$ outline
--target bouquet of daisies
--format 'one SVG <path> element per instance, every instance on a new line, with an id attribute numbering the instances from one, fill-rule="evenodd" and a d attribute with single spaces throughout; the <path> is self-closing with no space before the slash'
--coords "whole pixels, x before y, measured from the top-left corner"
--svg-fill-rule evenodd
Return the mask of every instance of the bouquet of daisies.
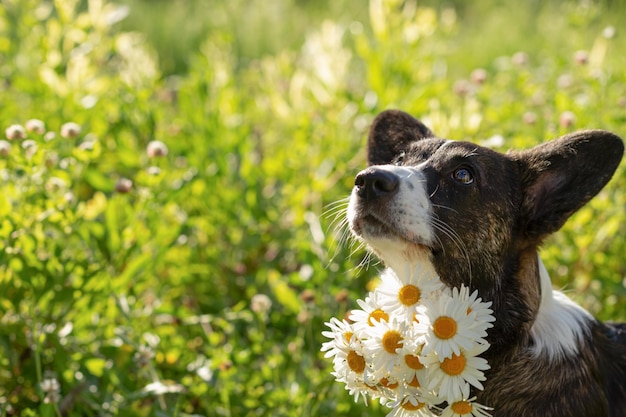
<path id="1" fill-rule="evenodd" d="M 348 321 L 332 318 L 326 325 L 331 329 L 322 334 L 332 340 L 323 344 L 322 350 L 327 358 L 333 357 L 334 375 L 358 401 L 359 397 L 378 399 L 393 410 L 386 417 L 433 416 L 433 410 L 444 417 L 488 417 L 490 408 L 475 402 L 475 397 L 470 397 L 470 385 L 482 391 L 485 370 L 490 369 L 487 361 L 479 356 L 489 348 L 486 330 L 492 326 L 495 319 L 490 308 L 491 303 L 483 302 L 475 290 L 471 295 L 468 288 L 463 286 L 449 290 L 434 272 L 415 267 L 400 274 L 388 268 L 382 275 L 382 283 L 363 300 L 357 301 L 361 309 L 352 311 Z"/>

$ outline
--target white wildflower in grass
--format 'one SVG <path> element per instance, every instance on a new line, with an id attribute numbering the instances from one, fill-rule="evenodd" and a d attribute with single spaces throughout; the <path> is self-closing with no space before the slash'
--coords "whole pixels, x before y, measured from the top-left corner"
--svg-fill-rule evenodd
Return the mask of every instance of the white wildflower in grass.
<path id="1" fill-rule="evenodd" d="M 453 292 L 452 297 L 444 294 L 435 302 L 430 300 L 425 300 L 423 306 L 418 312 L 417 318 L 421 326 L 427 326 L 427 343 L 423 350 L 423 354 L 427 354 L 432 351 L 436 352 L 439 359 L 448 358 L 453 354 L 459 355 L 461 348 L 468 350 L 476 343 L 486 343 L 483 338 L 483 331 L 474 328 L 476 318 L 470 312 L 471 304 L 468 299 L 463 300 L 458 292 Z"/>
<path id="2" fill-rule="evenodd" d="M 5 129 L 5 134 L 8 140 L 18 140 L 25 139 L 26 137 L 26 131 L 25 131 L 23 126 L 16 124 L 14 124 Z"/>
<path id="3" fill-rule="evenodd" d="M 487 412 L 493 409 L 474 402 L 475 397 L 468 400 L 459 400 L 450 402 L 448 406 L 442 411 L 441 417 L 491 417 L 491 413 Z"/>
<path id="4" fill-rule="evenodd" d="M 125 178 L 121 178 L 116 182 L 115 187 L 115 191 L 119 193 L 124 194 L 129 193 L 132 189 L 133 184 L 132 180 Z"/>
<path id="5" fill-rule="evenodd" d="M 8 156 L 11 150 L 11 143 L 5 140 L 0 140 L 0 156 L 4 156 L 2 157 Z"/>
<path id="6" fill-rule="evenodd" d="M 272 303 L 271 299 L 267 295 L 263 294 L 255 294 L 251 299 L 250 306 L 251 310 L 258 314 L 265 314 L 271 309 Z"/>
<path id="7" fill-rule="evenodd" d="M 151 158 L 165 156 L 168 154 L 168 149 L 166 145 L 162 141 L 154 140 L 149 142 L 146 148 L 147 155 Z"/>
<path id="8" fill-rule="evenodd" d="M 490 368 L 488 362 L 479 356 L 490 347 L 485 339 L 495 320 L 489 302 L 483 302 L 476 291 L 470 294 L 470 289 L 464 286 L 450 290 L 432 273 L 416 268 L 398 272 L 388 270 L 382 277 L 382 283 L 363 300 L 357 300 L 360 309 L 353 310 L 349 318 L 352 322 L 333 318 L 326 324 L 330 330 L 322 332 L 329 340 L 321 348 L 326 358 L 332 358 L 336 380 L 343 383 L 355 400 L 372 398 L 391 408 L 388 417 L 432 416 L 434 410 L 446 417 L 490 417 L 489 407 L 474 402 L 475 397 L 470 398 L 470 389 L 483 390 L 484 371 Z"/>
<path id="9" fill-rule="evenodd" d="M 22 142 L 22 147 L 25 151 L 24 153 L 26 157 L 30 159 L 34 155 L 36 154 L 38 148 L 36 143 L 35 141 L 31 139 L 27 139 Z"/>
<path id="10" fill-rule="evenodd" d="M 81 130 L 82 132 L 81 126 L 74 122 L 66 122 L 68 123 L 64 123 L 61 127 L 61 136 L 64 138 L 74 138 L 81 134 Z"/>
<path id="11" fill-rule="evenodd" d="M 45 404 L 50 404 L 57 403 L 61 400 L 60 391 L 60 385 L 56 377 L 52 376 L 47 376 L 40 382 L 40 387 L 44 394 L 45 394 L 44 401 Z"/>
<path id="12" fill-rule="evenodd" d="M 444 286 L 437 276 L 433 275 L 421 267 L 408 269 L 400 276 L 396 275 L 391 269 L 386 270 L 382 275 L 382 284 L 376 289 L 379 296 L 379 302 L 384 310 L 400 318 L 405 316 L 405 320 L 411 321 L 415 313 L 415 309 L 418 304 L 438 293 Z"/>
<path id="13" fill-rule="evenodd" d="M 481 382 L 485 380 L 484 371 L 490 368 L 486 360 L 478 356 L 483 353 L 488 349 L 489 345 L 485 344 L 475 344 L 473 348 L 468 350 L 462 349 L 458 354 L 453 354 L 449 357 L 440 360 L 435 353 L 423 357 L 423 361 L 428 370 L 428 389 L 438 391 L 439 398 L 446 400 L 453 398 L 465 398 L 469 397 L 470 385 L 481 390 L 484 388 Z"/>
<path id="14" fill-rule="evenodd" d="M 151 166 L 146 169 L 146 171 L 147 173 L 152 176 L 157 176 L 161 174 L 162 170 L 158 167 L 154 166 Z"/>
<path id="15" fill-rule="evenodd" d="M 25 124 L 26 131 L 38 134 L 44 134 L 45 132 L 45 124 L 42 120 L 36 119 L 29 119 Z"/>
<path id="16" fill-rule="evenodd" d="M 133 356 L 134 363 L 141 368 L 147 367 L 155 356 L 155 351 L 153 347 L 145 345 L 140 345 L 137 350 Z"/>

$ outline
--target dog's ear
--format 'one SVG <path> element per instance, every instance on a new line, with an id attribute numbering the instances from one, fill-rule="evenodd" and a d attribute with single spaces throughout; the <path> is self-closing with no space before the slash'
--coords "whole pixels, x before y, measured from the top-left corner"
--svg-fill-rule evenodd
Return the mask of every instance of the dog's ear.
<path id="1" fill-rule="evenodd" d="M 558 230 L 573 213 L 585 204 L 602 189 L 612 176 L 620 162 L 624 153 L 624 145 L 619 137 L 609 132 L 598 130 L 577 132 L 537 146 L 529 150 L 517 153 L 515 159 L 520 160 L 524 192 L 522 211 L 525 232 L 530 239 L 539 239 Z"/>
<path id="2" fill-rule="evenodd" d="M 379 114 L 375 119 L 370 129 L 368 140 L 368 161 L 369 165 L 381 165 L 388 164 L 403 151 L 407 148 L 408 144 L 414 141 L 435 136 L 424 124 L 407 113 L 397 110 L 388 110 Z"/>

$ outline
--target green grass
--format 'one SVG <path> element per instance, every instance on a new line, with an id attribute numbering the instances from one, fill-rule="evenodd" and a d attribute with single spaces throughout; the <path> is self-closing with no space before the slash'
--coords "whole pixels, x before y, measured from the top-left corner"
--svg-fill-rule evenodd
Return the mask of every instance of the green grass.
<path id="1" fill-rule="evenodd" d="M 510 7 L 494 1 L 411 7 L 389 0 L 371 15 L 367 2 L 216 2 L 209 8 L 205 2 L 129 2 L 128 20 L 109 25 L 115 6 L 109 2 L 4 0 L 0 9 L 0 125 L 7 127 L 35 118 L 45 122 L 47 133 L 29 132 L 26 139 L 9 141 L 8 154 L 0 159 L 0 416 L 136 416 L 385 415 L 384 406 L 356 404 L 330 374 L 331 364 L 320 355 L 323 323 L 354 308 L 380 267 L 357 268 L 367 254 L 336 242 L 333 204 L 348 196 L 355 173 L 365 165 L 363 149 L 368 123 L 381 110 L 396 106 L 424 119 L 440 136 L 484 142 L 498 134 L 505 138 L 501 150 L 532 145 L 576 129 L 603 128 L 623 135 L 626 127 L 626 80 L 621 3 L 531 2 Z M 626 210 L 626 169 L 623 163 L 607 188 L 543 246 L 542 255 L 555 283 L 601 319 L 626 320 Z M 150 158 L 145 149 L 152 140 L 165 142 L 168 154 Z M 75 137 L 61 136 L 63 123 L 76 121 L 83 130 Z M 477 67 L 487 71 L 483 84 L 466 82 Z M 270 309 L 251 308 L 259 293 L 270 298 Z M 578 64 L 573 58 L 577 50 L 589 51 L 588 63 Z M 560 124 L 560 116 L 570 110 L 576 117 L 572 125 Z M 616 28 L 616 36 L 607 40 L 602 31 L 608 24 Z M 515 64 L 513 54 L 525 51 L 528 62 Z M 133 181 L 130 189 L 119 188 L 125 178 Z"/>

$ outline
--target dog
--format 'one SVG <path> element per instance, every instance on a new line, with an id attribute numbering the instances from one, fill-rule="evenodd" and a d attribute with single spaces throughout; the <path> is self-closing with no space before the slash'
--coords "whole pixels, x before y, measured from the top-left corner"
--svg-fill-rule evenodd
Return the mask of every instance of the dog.
<path id="1" fill-rule="evenodd" d="M 475 144 L 438 138 L 422 122 L 399 110 L 387 110 L 376 117 L 370 129 L 367 145 L 368 167 L 356 175 L 347 210 L 350 231 L 390 268 L 401 271 L 407 264 L 430 263 L 445 285 L 454 288 L 462 284 L 478 291 L 481 298 L 491 302 L 496 321 L 488 333 L 489 350 L 483 355 L 490 365 L 483 391 L 472 392 L 477 402 L 493 408 L 493 417 L 626 417 L 626 324 L 601 323 L 562 293 L 552 289 L 550 278 L 538 255 L 538 248 L 546 237 L 560 228 L 570 216 L 597 194 L 612 177 L 624 154 L 624 144 L 618 136 L 603 130 L 588 130 L 570 134 L 525 150 L 503 154 Z"/>

